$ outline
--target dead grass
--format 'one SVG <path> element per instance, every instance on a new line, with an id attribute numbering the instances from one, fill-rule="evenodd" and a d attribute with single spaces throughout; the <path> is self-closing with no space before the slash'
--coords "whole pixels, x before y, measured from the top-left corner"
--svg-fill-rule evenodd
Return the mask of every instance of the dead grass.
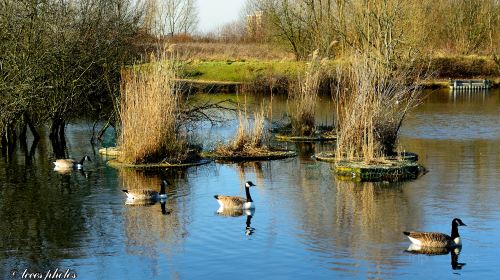
<path id="1" fill-rule="evenodd" d="M 254 112 L 254 120 L 252 126 L 249 124 L 246 111 L 239 111 L 239 123 L 236 134 L 230 143 L 218 145 L 214 151 L 217 154 L 223 156 L 247 156 L 249 157 L 261 155 L 270 151 L 268 147 L 264 144 L 267 142 L 268 136 L 265 127 L 265 121 L 264 108 L 262 105 L 259 111 Z"/>
<path id="2" fill-rule="evenodd" d="M 489 77 L 500 76 L 500 63 L 496 60 L 497 56 L 477 56 L 473 55 L 467 56 L 447 56 L 441 55 L 433 58 L 431 62 L 431 67 L 436 74 L 438 78 L 460 78 Z"/>
<path id="3" fill-rule="evenodd" d="M 415 85 L 419 76 L 412 67 L 389 70 L 368 54 L 360 54 L 344 69 L 339 69 L 337 77 L 339 84 L 335 93 L 337 104 L 337 132 L 338 136 L 336 154 L 337 160 L 348 159 L 361 159 L 365 162 L 381 162 L 385 156 L 394 154 L 398 133 L 404 118 L 409 111 L 420 103 L 421 99 Z M 413 76 L 413 80 L 408 79 Z"/>
<path id="4" fill-rule="evenodd" d="M 204 42 L 187 42 L 181 43 L 173 44 L 170 49 L 173 52 L 182 60 L 265 60 L 294 60 L 294 56 L 293 53 L 283 51 L 275 46 L 269 44 L 255 43 L 232 43 Z"/>
<path id="5" fill-rule="evenodd" d="M 303 75 L 299 75 L 298 84 L 292 86 L 289 96 L 292 108 L 290 111 L 290 116 L 292 128 L 292 135 L 297 136 L 310 136 L 314 134 L 315 130 L 315 111 L 319 88 L 323 73 L 322 72 L 322 66 L 324 65 L 316 50 L 312 55 L 311 60 L 307 63 L 305 72 Z"/>
<path id="6" fill-rule="evenodd" d="M 182 106 L 180 92 L 174 86 L 175 73 L 172 63 L 161 63 L 153 56 L 149 64 L 128 69 L 122 71 L 120 114 L 121 124 L 118 143 L 122 153 L 119 157 L 119 161 L 132 164 L 168 162 L 179 162 L 185 160 L 187 156 L 187 146 L 183 135 L 178 133 L 179 111 Z M 163 58 L 159 61 L 172 61 Z"/>

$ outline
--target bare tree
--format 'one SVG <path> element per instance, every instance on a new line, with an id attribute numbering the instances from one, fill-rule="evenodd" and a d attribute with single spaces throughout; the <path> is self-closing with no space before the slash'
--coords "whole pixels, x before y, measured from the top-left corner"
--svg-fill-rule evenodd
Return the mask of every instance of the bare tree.
<path id="1" fill-rule="evenodd" d="M 155 4 L 149 4 L 155 6 L 157 14 L 155 27 L 158 35 L 172 35 L 180 33 L 190 33 L 196 30 L 198 22 L 198 15 L 195 0 L 156 0 Z M 154 0 L 149 1 L 151 2 L 155 2 Z"/>

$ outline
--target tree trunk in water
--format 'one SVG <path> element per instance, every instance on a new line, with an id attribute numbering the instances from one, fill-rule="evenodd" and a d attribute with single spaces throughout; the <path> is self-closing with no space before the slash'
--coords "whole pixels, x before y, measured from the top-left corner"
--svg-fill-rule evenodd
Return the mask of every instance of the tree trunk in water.
<path id="1" fill-rule="evenodd" d="M 58 158 L 65 158 L 65 150 L 66 146 L 64 129 L 65 125 L 65 123 L 63 119 L 59 117 L 57 117 L 52 119 L 52 122 L 50 130 L 49 138 L 50 138 L 54 153 L 57 159 Z"/>
<path id="2" fill-rule="evenodd" d="M 2 155 L 7 157 L 10 158 L 15 148 L 16 140 L 17 142 L 17 137 L 15 128 L 14 123 L 9 123 L 11 124 L 6 125 L 4 132 L 1 137 Z"/>
<path id="3" fill-rule="evenodd" d="M 34 140 L 39 140 L 40 138 L 40 137 L 39 133 L 38 133 L 36 128 L 32 122 L 30 117 L 25 112 L 24 116 L 24 119 L 25 123 L 29 128 L 34 138 Z"/>

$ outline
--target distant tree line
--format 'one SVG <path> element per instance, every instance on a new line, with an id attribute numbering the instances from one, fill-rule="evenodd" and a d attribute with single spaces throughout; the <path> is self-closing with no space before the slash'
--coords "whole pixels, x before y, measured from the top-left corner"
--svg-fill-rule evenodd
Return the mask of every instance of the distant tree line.
<path id="1" fill-rule="evenodd" d="M 424 0 L 420 1 L 400 0 L 249 0 L 250 11 L 263 11 L 266 18 L 267 24 L 268 39 L 288 46 L 298 59 L 302 59 L 317 49 L 329 56 L 341 56 L 353 49 L 358 50 L 369 48 L 373 52 L 379 52 L 383 55 L 395 55 L 394 57 L 420 52 L 442 52 L 467 55 L 472 54 L 498 54 L 500 37 L 500 0 Z"/>

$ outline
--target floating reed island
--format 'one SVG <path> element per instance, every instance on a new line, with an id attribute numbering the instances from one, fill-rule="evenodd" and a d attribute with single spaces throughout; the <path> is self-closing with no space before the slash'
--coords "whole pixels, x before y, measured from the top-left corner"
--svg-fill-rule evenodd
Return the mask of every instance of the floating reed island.
<path id="1" fill-rule="evenodd" d="M 117 157 L 107 162 L 110 165 L 116 167 L 148 168 L 181 167 L 203 164 L 209 162 L 200 156 L 201 148 L 188 142 L 188 136 L 190 129 L 195 121 L 204 121 L 212 115 L 207 111 L 224 108 L 219 106 L 220 103 L 197 105 L 191 103 L 176 81 L 175 60 L 170 57 L 166 57 L 166 51 L 159 57 L 151 56 L 149 63 L 126 68 L 122 70 L 121 77 L 119 112 L 120 125 L 118 129 L 118 140 L 116 149 L 105 149 L 103 153 Z"/>
<path id="2" fill-rule="evenodd" d="M 334 130 L 319 126 L 317 126 L 311 134 L 307 135 L 294 135 L 291 129 L 282 129 L 274 130 L 278 132 L 274 136 L 277 141 L 288 142 L 317 142 L 334 141 L 338 138 Z"/>
<path id="3" fill-rule="evenodd" d="M 418 160 L 418 156 L 416 153 L 410 152 L 401 152 L 399 154 L 385 158 L 388 160 L 396 161 L 400 160 L 413 162 L 417 162 Z M 320 152 L 315 154 L 313 157 L 318 161 L 328 162 L 332 162 L 333 163 L 337 161 L 336 154 L 335 152 L 331 151 L 323 151 L 325 152 Z M 358 159 L 358 161 L 360 160 L 362 159 Z"/>
<path id="4" fill-rule="evenodd" d="M 337 161 L 332 167 L 338 178 L 342 180 L 359 181 L 398 181 L 415 179 L 426 172 L 425 168 L 414 161 L 395 159 L 389 159 L 383 160 L 379 160 L 370 162 L 349 160 Z"/>
<path id="5" fill-rule="evenodd" d="M 322 69 L 325 69 L 326 60 L 323 61 L 316 50 L 312 55 L 311 59 L 307 62 L 303 74 L 298 75 L 297 83 L 290 83 L 289 94 L 288 98 L 290 106 L 288 112 L 290 122 L 284 126 L 273 129 L 276 132 L 275 139 L 279 141 L 298 142 L 332 141 L 336 140 L 336 133 L 333 127 L 321 126 L 316 126 L 315 121 L 315 117 L 316 105 L 318 101 L 318 93 L 320 88 L 320 84 L 325 74 Z"/>
<path id="6" fill-rule="evenodd" d="M 333 163 L 332 168 L 339 179 L 343 180 L 358 181 L 397 181 L 415 179 L 427 172 L 425 168 L 417 163 L 418 161 L 418 155 L 411 152 L 402 152 L 393 156 L 386 157 L 366 162 L 362 158 L 352 159 L 342 159 L 338 160 L 335 152 L 328 151 L 315 154 L 314 158 L 319 161 L 328 162 Z"/>
<path id="7" fill-rule="evenodd" d="M 344 67 L 337 70 L 337 85 L 335 95 L 337 104 L 337 127 L 338 137 L 334 153 L 323 153 L 316 155 L 316 159 L 326 161 L 333 162 L 332 168 L 334 172 L 340 179 L 358 181 L 394 181 L 415 179 L 421 174 L 425 173 L 425 169 L 417 163 L 418 157 L 415 153 L 396 153 L 396 149 L 398 134 L 405 117 L 409 112 L 421 102 L 422 98 L 418 90 L 419 70 L 401 65 L 397 67 L 389 67 L 386 61 L 367 52 L 360 52 Z"/>
<path id="8" fill-rule="evenodd" d="M 263 106 L 254 113 L 254 118 L 252 127 L 249 123 L 245 112 L 239 111 L 239 124 L 235 135 L 229 143 L 223 143 L 216 146 L 214 150 L 200 153 L 202 157 L 219 161 L 228 162 L 258 161 L 267 160 L 274 160 L 287 158 L 296 156 L 296 152 L 280 149 L 276 149 L 270 146 L 268 142 L 269 137 L 266 129 L 265 128 L 265 120 Z"/>
<path id="9" fill-rule="evenodd" d="M 208 159 L 211 159 L 222 162 L 233 162 L 254 161 L 275 160 L 288 158 L 293 157 L 297 155 L 294 151 L 281 150 L 277 149 L 276 150 L 266 149 L 261 150 L 255 150 L 252 152 L 245 152 L 241 153 L 235 152 L 226 154 L 215 151 L 202 152 L 201 156 Z"/>

